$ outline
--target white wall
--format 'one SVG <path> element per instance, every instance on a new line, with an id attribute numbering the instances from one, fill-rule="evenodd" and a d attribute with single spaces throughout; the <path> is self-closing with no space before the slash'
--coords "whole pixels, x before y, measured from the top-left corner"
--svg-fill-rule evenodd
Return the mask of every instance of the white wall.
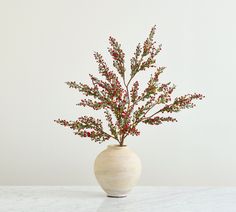
<path id="1" fill-rule="evenodd" d="M 64 0 L 0 0 L 0 7 L 0 109 L 0 185 L 22 185 L 41 184 L 54 185 L 96 184 L 93 174 L 93 163 L 96 155 L 106 147 L 106 143 L 100 145 L 77 137 L 69 130 L 54 124 L 53 119 L 60 118 L 74 119 L 86 111 L 76 106 L 80 98 L 75 91 L 68 88 L 63 82 L 70 80 L 87 82 L 89 73 L 97 74 L 97 69 L 92 54 L 94 50 L 102 52 L 109 59 L 106 51 L 108 35 L 114 35 L 122 44 L 129 58 L 132 54 L 137 43 L 143 41 L 152 25 L 157 24 L 158 30 L 157 40 L 163 44 L 163 50 L 158 62 L 168 68 L 162 79 L 173 81 L 177 86 L 177 95 L 197 91 L 206 95 L 206 99 L 198 104 L 197 108 L 177 114 L 178 123 L 152 127 L 142 126 L 142 136 L 129 138 L 127 144 L 141 156 L 143 167 L 143 174 L 139 185 L 236 185 L 236 180 L 235 97 L 235 52 L 236 46 L 235 5 L 234 1 L 192 0 L 114 1 L 102 0 L 98 1 Z M 141 79 L 148 79 L 149 75 L 142 75 Z"/>

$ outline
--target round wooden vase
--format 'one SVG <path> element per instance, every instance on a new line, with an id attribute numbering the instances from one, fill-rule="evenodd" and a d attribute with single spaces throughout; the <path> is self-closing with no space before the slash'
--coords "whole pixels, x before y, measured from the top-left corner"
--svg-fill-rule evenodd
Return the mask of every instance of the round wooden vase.
<path id="1" fill-rule="evenodd" d="M 135 186 L 140 176 L 141 172 L 141 162 L 138 156 L 126 146 L 112 145 L 108 145 L 108 147 L 98 155 L 95 161 L 94 168 L 95 175 L 98 182 L 102 188 L 107 194 L 108 197 L 125 197 L 130 190 Z"/>

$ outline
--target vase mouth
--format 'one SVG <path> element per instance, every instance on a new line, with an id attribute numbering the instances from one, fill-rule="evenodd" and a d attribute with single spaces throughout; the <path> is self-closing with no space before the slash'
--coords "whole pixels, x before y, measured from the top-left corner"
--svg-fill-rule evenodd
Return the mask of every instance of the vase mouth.
<path id="1" fill-rule="evenodd" d="M 118 148 L 116 149 L 123 148 L 127 148 L 127 145 L 122 145 L 122 146 L 115 144 L 111 144 L 113 145 L 108 145 L 107 148 Z"/>

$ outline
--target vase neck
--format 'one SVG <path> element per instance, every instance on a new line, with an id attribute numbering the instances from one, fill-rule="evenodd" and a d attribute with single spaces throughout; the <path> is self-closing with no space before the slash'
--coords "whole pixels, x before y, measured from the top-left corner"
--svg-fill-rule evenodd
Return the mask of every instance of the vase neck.
<path id="1" fill-rule="evenodd" d="M 107 148 L 110 149 L 123 149 L 128 148 L 127 145 L 119 146 L 121 145 L 108 145 Z"/>

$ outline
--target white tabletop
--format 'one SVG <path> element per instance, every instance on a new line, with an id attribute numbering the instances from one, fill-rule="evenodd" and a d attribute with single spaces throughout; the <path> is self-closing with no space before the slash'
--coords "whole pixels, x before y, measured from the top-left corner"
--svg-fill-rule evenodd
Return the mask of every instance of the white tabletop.
<path id="1" fill-rule="evenodd" d="M 9 186 L 0 186 L 0 212 L 84 212 L 150 212 L 231 212 L 236 212 L 236 187 L 137 187 L 125 198 L 110 198 L 106 197 L 103 191 L 99 187 L 87 186 L 17 186 L 13 187 Z"/>

